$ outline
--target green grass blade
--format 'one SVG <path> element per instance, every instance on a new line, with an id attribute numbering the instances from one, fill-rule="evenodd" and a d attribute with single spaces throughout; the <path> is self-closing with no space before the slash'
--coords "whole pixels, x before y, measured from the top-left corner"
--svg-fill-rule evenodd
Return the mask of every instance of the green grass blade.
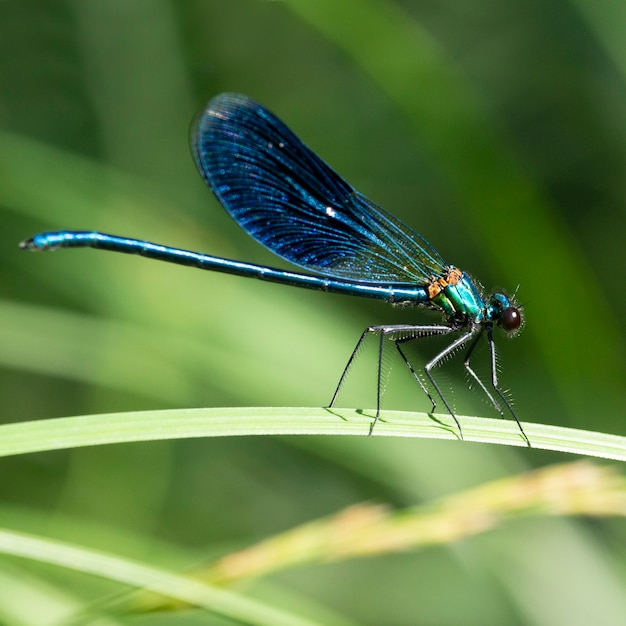
<path id="1" fill-rule="evenodd" d="M 367 436 L 374 412 L 350 409 L 248 407 L 244 408 L 216 408 L 167 410 L 106 414 L 33 421 L 0 426 L 0 457 L 32 452 L 127 442 L 187 438 L 256 435 L 348 435 Z M 626 437 L 540 424 L 524 423 L 524 428 L 534 448 L 626 461 Z M 434 420 L 429 414 L 397 411 L 383 411 L 373 436 L 417 437 L 431 439 L 458 439 L 458 434 L 452 425 L 450 416 L 439 416 Z M 518 446 L 525 446 L 516 424 L 509 420 L 459 416 L 465 441 Z"/>
<path id="2" fill-rule="evenodd" d="M 76 546 L 66 543 L 0 528 L 0 552 L 6 554 L 67 568 L 115 581 L 138 588 L 150 590 L 181 602 L 216 612 L 247 624 L 262 626 L 314 626 L 315 622 L 274 608 L 255 600 L 168 572 L 157 568 L 124 558 Z"/>
<path id="3" fill-rule="evenodd" d="M 0 623 L 15 626 L 58 626 L 72 623 L 71 618 L 84 608 L 84 603 L 70 591 L 53 584 L 41 576 L 31 573 L 25 568 L 20 568 L 8 563 L 4 558 L 0 570 Z M 122 626 L 120 622 L 110 617 L 102 617 L 97 626 Z"/>

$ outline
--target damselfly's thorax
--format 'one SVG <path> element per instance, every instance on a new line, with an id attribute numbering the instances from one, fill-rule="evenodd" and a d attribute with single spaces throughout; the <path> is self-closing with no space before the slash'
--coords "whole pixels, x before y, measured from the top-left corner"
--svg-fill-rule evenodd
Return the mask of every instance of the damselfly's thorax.
<path id="1" fill-rule="evenodd" d="M 522 323 L 522 315 L 520 309 L 515 306 L 507 295 L 501 292 L 494 292 L 488 299 L 484 298 L 481 291 L 475 284 L 469 275 L 452 266 L 448 266 L 443 274 L 433 278 L 426 287 L 429 299 L 431 304 L 445 313 L 453 324 L 458 327 L 474 324 L 495 323 L 507 332 L 513 332 L 519 329 Z"/>
<path id="2" fill-rule="evenodd" d="M 457 325 L 465 325 L 469 323 L 478 323 L 482 321 L 485 311 L 485 305 L 481 294 L 469 276 L 457 268 L 449 266 L 444 274 L 433 279 L 426 287 L 431 304 L 441 310 Z"/>

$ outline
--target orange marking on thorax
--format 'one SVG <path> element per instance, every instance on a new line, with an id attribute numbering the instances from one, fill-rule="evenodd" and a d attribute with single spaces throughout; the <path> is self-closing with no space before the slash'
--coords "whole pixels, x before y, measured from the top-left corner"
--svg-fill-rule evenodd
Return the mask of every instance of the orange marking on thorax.
<path id="1" fill-rule="evenodd" d="M 429 284 L 427 288 L 429 299 L 433 299 L 447 287 L 456 285 L 461 280 L 463 272 L 456 268 L 452 268 L 445 277 L 439 277 Z"/>

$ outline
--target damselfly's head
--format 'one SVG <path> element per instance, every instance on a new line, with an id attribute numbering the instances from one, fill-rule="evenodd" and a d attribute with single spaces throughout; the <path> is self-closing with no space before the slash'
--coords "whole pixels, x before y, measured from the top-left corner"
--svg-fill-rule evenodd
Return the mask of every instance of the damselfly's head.
<path id="1" fill-rule="evenodd" d="M 494 322 L 508 333 L 514 333 L 520 329 L 523 322 L 522 310 L 516 306 L 507 295 L 501 292 L 496 292 L 491 295 L 487 307 L 487 319 Z"/>

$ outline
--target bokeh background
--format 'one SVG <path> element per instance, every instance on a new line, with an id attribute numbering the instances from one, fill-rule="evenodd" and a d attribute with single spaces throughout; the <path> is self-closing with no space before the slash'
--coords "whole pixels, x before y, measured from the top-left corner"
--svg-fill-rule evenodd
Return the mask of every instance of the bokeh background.
<path id="1" fill-rule="evenodd" d="M 306 291 L 89 250 L 30 255 L 17 249 L 19 241 L 43 229 L 95 229 L 274 266 L 285 266 L 233 224 L 197 174 L 187 142 L 191 120 L 213 94 L 240 91 L 265 104 L 352 184 L 424 235 L 447 261 L 475 275 L 485 287 L 515 291 L 525 308 L 526 326 L 515 340 L 497 336 L 504 385 L 511 389 L 521 420 L 625 434 L 624 363 L 626 188 L 626 6 L 607 0 L 428 2 L 370 0 L 334 1 L 6 0 L 0 4 L 0 385 L 2 422 L 153 408 L 216 406 L 324 406 L 364 326 L 439 319 L 424 311 Z M 504 476 L 566 459 L 561 455 L 453 442 L 369 439 L 264 437 L 123 445 L 3 459 L 0 468 L 0 517 L 5 525 L 149 560 L 175 553 L 189 565 L 367 499 L 406 507 Z M 529 519 L 450 547 L 347 563 L 295 569 L 254 585 L 250 593 L 282 597 L 288 606 L 323 609 L 361 624 L 617 624 L 624 615 L 626 534 L 623 523 Z M 26 576 L 88 602 L 112 590 L 108 584 L 18 561 L 0 560 L 3 576 Z M 375 403 L 374 352 L 364 350 L 340 403 L 368 409 Z M 492 409 L 467 387 L 458 358 L 439 375 L 461 414 L 493 416 Z M 430 405 L 394 360 L 386 407 L 428 411 Z M 225 623 L 204 614 L 137 617 L 136 624 Z M 412 354 L 418 363 L 438 348 L 428 340 Z"/>

